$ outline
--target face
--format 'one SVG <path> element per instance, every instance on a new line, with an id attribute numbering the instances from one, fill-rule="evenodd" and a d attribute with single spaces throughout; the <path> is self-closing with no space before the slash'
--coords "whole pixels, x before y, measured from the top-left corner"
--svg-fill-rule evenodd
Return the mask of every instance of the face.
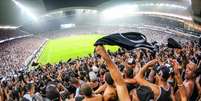
<path id="1" fill-rule="evenodd" d="M 148 78 L 148 79 L 150 82 L 154 82 L 154 78 L 155 72 L 152 70 L 149 75 Z"/>
<path id="2" fill-rule="evenodd" d="M 33 84 L 31 90 L 34 94 L 35 92 L 35 86 Z"/>
<path id="3" fill-rule="evenodd" d="M 196 66 L 195 64 L 191 63 L 190 63 L 186 65 L 185 75 L 185 79 L 192 79 L 193 77 Z"/>

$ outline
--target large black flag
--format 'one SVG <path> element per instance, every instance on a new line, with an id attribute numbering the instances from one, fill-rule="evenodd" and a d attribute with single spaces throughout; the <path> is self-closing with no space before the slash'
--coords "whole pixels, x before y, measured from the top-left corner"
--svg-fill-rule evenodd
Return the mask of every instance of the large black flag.
<path id="1" fill-rule="evenodd" d="M 140 33 L 136 32 L 127 32 L 125 33 L 117 33 L 106 36 L 103 37 L 97 40 L 94 45 L 96 46 L 99 45 L 117 45 L 123 48 L 125 48 L 129 50 L 137 48 L 146 48 L 151 50 L 152 52 L 154 49 L 153 45 L 151 45 L 151 44 L 147 42 L 146 36 Z"/>
<path id="2" fill-rule="evenodd" d="M 170 48 L 176 48 L 181 49 L 182 47 L 176 40 L 172 38 L 168 38 L 168 42 L 167 46 Z"/>

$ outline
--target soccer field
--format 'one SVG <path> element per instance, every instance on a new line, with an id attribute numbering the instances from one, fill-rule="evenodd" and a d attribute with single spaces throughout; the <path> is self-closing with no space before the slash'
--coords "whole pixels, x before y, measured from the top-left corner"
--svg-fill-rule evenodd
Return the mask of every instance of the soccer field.
<path id="1" fill-rule="evenodd" d="M 94 44 L 96 40 L 102 37 L 103 37 L 103 35 L 97 34 L 88 34 L 86 35 L 75 35 L 67 37 L 60 38 L 52 40 L 48 40 L 47 44 L 44 47 L 44 48 L 39 57 L 38 62 L 42 64 L 51 63 L 57 63 L 60 61 L 66 61 L 70 58 L 74 59 L 78 56 L 81 57 L 88 56 L 89 53 L 93 53 L 94 49 L 93 43 Z M 116 46 L 107 46 L 106 49 L 110 49 L 111 51 L 115 51 L 119 48 Z"/>

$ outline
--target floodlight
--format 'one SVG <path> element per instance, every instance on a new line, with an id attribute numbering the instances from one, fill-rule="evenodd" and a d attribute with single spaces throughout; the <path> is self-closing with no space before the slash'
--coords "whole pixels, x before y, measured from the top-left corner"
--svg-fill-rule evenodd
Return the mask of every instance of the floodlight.
<path id="1" fill-rule="evenodd" d="M 156 4 L 152 3 L 145 3 L 147 4 L 142 4 L 137 6 L 153 6 L 166 7 L 170 7 L 170 6 L 174 8 L 185 9 L 187 9 L 187 7 L 180 5 L 173 4 L 163 3 L 154 3 Z"/>
<path id="2" fill-rule="evenodd" d="M 67 24 L 61 24 L 60 27 L 62 29 L 72 28 L 76 26 L 75 24 L 71 23 Z"/>
<path id="3" fill-rule="evenodd" d="M 188 0 L 189 5 L 193 4 L 192 3 L 191 0 Z"/>
<path id="4" fill-rule="evenodd" d="M 11 0 L 23 11 L 26 12 L 27 15 L 31 17 L 34 21 L 38 21 L 37 17 L 26 7 L 19 2 L 15 0 Z"/>
<path id="5" fill-rule="evenodd" d="M 178 18 L 183 19 L 190 21 L 192 21 L 192 17 L 188 16 L 184 16 L 170 13 L 156 12 L 149 11 L 151 12 L 147 11 L 148 12 L 144 11 L 136 11 L 138 12 L 134 12 L 133 14 L 138 15 L 154 15 L 167 16 Z"/>
<path id="6" fill-rule="evenodd" d="M 154 3 L 150 3 L 150 6 L 154 6 Z"/>
<path id="7" fill-rule="evenodd" d="M 0 26 L 0 29 L 17 29 L 19 27 L 15 26 L 11 26 L 7 25 L 9 26 Z"/>
<path id="8" fill-rule="evenodd" d="M 160 2 L 159 6 L 165 6 L 165 4 L 161 3 Z"/>
<path id="9" fill-rule="evenodd" d="M 137 5 L 119 5 L 121 6 L 116 6 L 105 10 L 100 14 L 104 17 L 102 18 L 109 19 L 113 19 L 120 18 L 131 15 L 132 13 L 138 9 Z"/>

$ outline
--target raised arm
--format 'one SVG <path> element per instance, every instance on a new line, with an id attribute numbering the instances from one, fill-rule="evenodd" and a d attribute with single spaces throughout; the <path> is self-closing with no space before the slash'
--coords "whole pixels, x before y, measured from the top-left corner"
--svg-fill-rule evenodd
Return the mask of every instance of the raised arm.
<path id="1" fill-rule="evenodd" d="M 136 84 L 137 83 L 135 79 L 136 78 L 131 78 L 133 79 L 124 79 L 124 82 L 127 83 Z"/>
<path id="2" fill-rule="evenodd" d="M 150 61 L 142 67 L 136 76 L 135 79 L 136 80 L 138 84 L 146 86 L 152 89 L 153 92 L 155 96 L 155 98 L 159 95 L 160 91 L 159 92 L 159 87 L 156 85 L 151 83 L 144 79 L 144 75 L 146 70 L 150 67 L 157 63 L 158 61 L 159 60 L 155 59 Z"/>
<path id="3" fill-rule="evenodd" d="M 175 76 L 176 81 L 179 89 L 176 91 L 179 93 L 181 101 L 187 101 L 187 94 L 184 84 L 183 86 L 183 82 L 179 72 L 179 67 L 178 69 L 179 65 L 176 61 L 177 60 L 173 60 L 172 62 L 174 70 Z"/>
<path id="4" fill-rule="evenodd" d="M 144 78 L 144 74 L 146 70 L 150 67 L 151 67 L 157 63 L 159 61 L 156 59 L 154 59 L 150 61 L 143 66 L 140 70 L 137 75 L 141 78 Z"/>
<path id="5" fill-rule="evenodd" d="M 121 101 L 130 101 L 130 99 L 127 88 L 122 76 L 121 75 L 121 74 L 117 67 L 112 61 L 110 57 L 106 52 L 105 48 L 102 46 L 97 46 L 96 49 L 97 54 L 98 54 L 103 58 L 107 65 L 108 70 L 109 70 L 112 77 L 115 83 L 117 90 L 118 96 L 120 100 Z"/>
<path id="6" fill-rule="evenodd" d="M 93 93 L 98 94 L 102 92 L 106 89 L 107 86 L 105 82 L 104 84 L 99 87 L 99 88 Z"/>

